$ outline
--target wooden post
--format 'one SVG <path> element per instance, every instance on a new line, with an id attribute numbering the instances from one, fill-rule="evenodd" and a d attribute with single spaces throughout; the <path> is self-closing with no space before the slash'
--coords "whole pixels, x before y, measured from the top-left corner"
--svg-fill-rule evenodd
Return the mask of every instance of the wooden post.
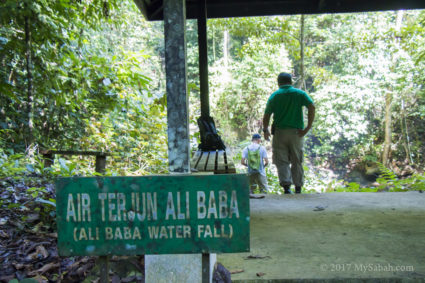
<path id="1" fill-rule="evenodd" d="M 52 166 L 53 165 L 54 155 L 55 154 L 49 153 L 45 153 L 44 155 L 43 153 L 44 167 L 44 168 L 48 168 Z"/>
<path id="2" fill-rule="evenodd" d="M 207 38 L 207 17 L 206 0 L 198 0 L 199 9 L 197 21 L 198 25 L 198 38 L 199 60 L 199 68 L 200 88 L 201 110 L 201 116 L 206 117 L 210 116 L 209 101 L 209 96 L 208 73 L 208 61 Z"/>
<path id="3" fill-rule="evenodd" d="M 96 172 L 103 174 L 105 173 L 106 163 L 106 155 L 96 155 L 96 159 L 95 168 Z"/>

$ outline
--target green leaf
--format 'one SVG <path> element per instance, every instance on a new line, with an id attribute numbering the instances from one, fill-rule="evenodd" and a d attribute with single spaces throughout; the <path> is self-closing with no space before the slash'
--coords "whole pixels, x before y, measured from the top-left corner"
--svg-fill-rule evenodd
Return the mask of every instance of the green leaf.
<path id="1" fill-rule="evenodd" d="M 69 172 L 69 169 L 66 163 L 66 160 L 61 158 L 60 157 L 59 161 L 61 169 L 67 172 Z"/>
<path id="2" fill-rule="evenodd" d="M 35 171 L 35 170 L 32 164 L 26 164 L 26 167 L 29 172 L 34 173 Z"/>
<path id="3" fill-rule="evenodd" d="M 54 207 L 56 207 L 56 202 L 52 202 L 51 200 L 46 200 L 39 198 L 37 198 L 36 201 L 37 202 L 45 204 L 48 204 Z"/>

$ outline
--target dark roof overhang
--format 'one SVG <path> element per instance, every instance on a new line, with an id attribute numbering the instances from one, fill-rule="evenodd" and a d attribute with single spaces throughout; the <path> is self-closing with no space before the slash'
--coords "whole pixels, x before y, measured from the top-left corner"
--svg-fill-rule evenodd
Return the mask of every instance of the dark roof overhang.
<path id="1" fill-rule="evenodd" d="M 379 11 L 407 9 L 425 9 L 425 0 L 406 0 L 402 1 L 396 0 L 302 0 L 206 0 L 207 7 L 207 18 L 214 18 L 243 17 L 303 14 L 337 13 Z M 146 19 L 151 21 L 163 19 L 163 0 L 134 0 Z M 199 0 L 186 0 L 186 19 L 196 19 L 198 16 L 199 6 Z"/>

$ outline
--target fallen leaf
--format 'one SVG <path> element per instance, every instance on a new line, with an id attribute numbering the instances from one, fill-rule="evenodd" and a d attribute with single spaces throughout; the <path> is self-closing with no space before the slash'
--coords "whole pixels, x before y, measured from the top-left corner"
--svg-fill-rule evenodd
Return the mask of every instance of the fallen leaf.
<path id="1" fill-rule="evenodd" d="M 11 224 L 15 226 L 20 230 L 24 230 L 25 226 L 19 221 L 12 221 Z"/>
<path id="2" fill-rule="evenodd" d="M 52 269 L 57 268 L 60 266 L 60 263 L 53 263 L 53 262 L 45 265 L 39 269 L 35 271 L 32 271 L 28 273 L 29 276 L 33 276 L 38 274 L 42 274 Z"/>
<path id="3" fill-rule="evenodd" d="M 44 257 L 42 258 L 46 258 L 50 255 L 49 254 L 45 248 L 43 248 L 45 247 L 41 245 L 37 247 L 36 250 L 38 252 Z"/>
<path id="4" fill-rule="evenodd" d="M 230 271 L 231 274 L 235 274 L 244 272 L 244 270 L 242 269 L 238 269 Z"/>
<path id="5" fill-rule="evenodd" d="M 88 271 L 92 269 L 93 265 L 94 265 L 93 262 L 89 262 L 87 263 L 86 263 L 78 268 L 77 267 L 76 274 L 77 274 L 82 277 L 86 277 Z"/>
<path id="6" fill-rule="evenodd" d="M 73 263 L 69 266 L 68 267 L 67 269 L 70 270 L 74 270 L 72 269 L 78 268 L 78 266 L 84 263 L 87 263 L 89 258 L 87 257 L 83 257 L 83 258 Z"/>
<path id="7" fill-rule="evenodd" d="M 245 258 L 246 260 L 249 259 L 260 259 L 271 258 L 270 256 L 254 255 L 250 255 Z"/>
<path id="8" fill-rule="evenodd" d="M 26 266 L 24 264 L 18 263 L 13 263 L 13 266 L 18 270 L 22 269 Z"/>
<path id="9" fill-rule="evenodd" d="M 29 254 L 26 258 L 27 260 L 44 259 L 48 257 L 49 255 L 47 251 L 44 247 L 45 246 L 39 245 L 41 246 L 37 246 L 36 251 L 33 253 Z"/>
<path id="10" fill-rule="evenodd" d="M 34 214 L 29 214 L 27 217 L 26 221 L 30 223 L 34 222 L 40 219 L 40 215 L 37 213 L 32 213 Z"/>
<path id="11" fill-rule="evenodd" d="M 38 234 L 40 232 L 41 228 L 43 225 L 43 224 L 44 223 L 40 222 L 38 223 L 31 228 L 32 233 Z"/>
<path id="12" fill-rule="evenodd" d="M 5 238 L 9 238 L 9 235 L 5 232 L 2 230 L 0 230 L 0 237 Z"/>
<path id="13" fill-rule="evenodd" d="M 259 277 L 265 276 L 264 275 L 266 274 L 262 272 L 259 272 L 255 274 Z"/>

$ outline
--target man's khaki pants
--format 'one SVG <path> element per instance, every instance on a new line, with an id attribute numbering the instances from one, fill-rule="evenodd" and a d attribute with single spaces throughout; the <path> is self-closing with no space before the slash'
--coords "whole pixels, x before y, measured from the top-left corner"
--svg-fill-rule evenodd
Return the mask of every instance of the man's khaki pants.
<path id="1" fill-rule="evenodd" d="M 273 153 L 273 162 L 277 168 L 279 180 L 281 187 L 293 184 L 298 187 L 302 187 L 304 183 L 304 172 L 302 164 L 303 162 L 303 146 L 304 138 L 298 137 L 298 129 L 276 129 L 274 134 L 272 143 Z"/>

